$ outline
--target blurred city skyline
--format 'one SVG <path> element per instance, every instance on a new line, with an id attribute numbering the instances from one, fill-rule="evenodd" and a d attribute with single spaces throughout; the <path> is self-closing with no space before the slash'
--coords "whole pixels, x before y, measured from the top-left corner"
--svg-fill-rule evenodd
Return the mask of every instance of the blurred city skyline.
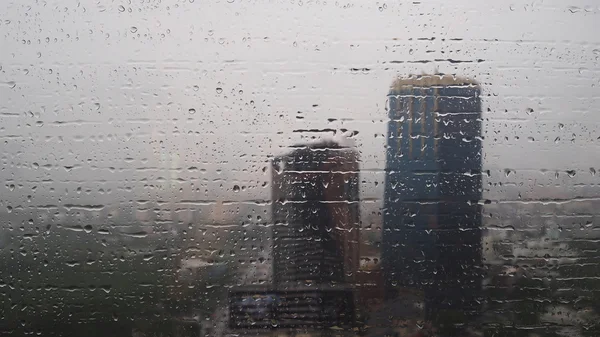
<path id="1" fill-rule="evenodd" d="M 423 330 L 422 322 L 391 319 L 389 315 L 424 317 L 423 293 L 398 290 L 406 303 L 393 302 L 385 293 L 385 286 L 411 275 L 396 256 L 417 265 L 417 255 L 427 256 L 436 272 L 435 283 L 484 266 L 482 308 L 475 326 L 512 337 L 575 335 L 595 336 L 600 309 L 597 254 L 600 189 L 600 166 L 594 155 L 600 148 L 600 38 L 597 34 L 600 8 L 595 0 L 551 0 L 510 3 L 483 1 L 243 1 L 156 0 L 102 3 L 51 1 L 0 2 L 0 140 L 4 148 L 0 158 L 0 263 L 6 271 L 0 278 L 0 300 L 7 304 L 0 311 L 0 334 L 45 332 L 100 333 L 102 329 L 153 331 L 162 324 L 169 331 L 172 318 L 206 336 L 227 336 L 228 290 L 242 286 L 264 287 L 273 283 L 275 254 L 298 283 L 313 264 L 317 274 L 345 275 L 345 286 L 359 288 L 357 322 L 387 328 L 394 324 L 410 325 L 409 331 Z M 472 189 L 470 227 L 477 228 L 476 249 L 426 251 L 412 247 L 414 255 L 397 253 L 415 240 L 384 235 L 402 220 L 406 226 L 425 223 L 424 217 L 386 205 L 386 199 L 404 199 L 410 188 L 390 193 L 391 162 L 389 125 L 399 122 L 389 116 L 395 107 L 388 94 L 398 80 L 427 73 L 466 78 L 479 83 L 481 119 L 481 175 L 452 168 L 455 177 L 446 181 L 447 190 Z M 352 207 L 284 208 L 297 215 L 291 227 L 279 218 L 280 227 L 301 231 L 296 246 L 324 257 L 312 264 L 292 249 L 273 252 L 277 199 L 270 161 L 312 144 L 333 140 L 345 144 L 356 154 Z M 473 257 L 454 270 L 433 255 L 452 259 L 462 253 Z M 317 205 L 343 196 L 339 189 L 323 187 Z M 430 185 L 409 172 L 416 196 L 432 190 Z M 308 190 L 314 181 L 302 178 L 296 182 L 300 190 Z M 358 234 L 341 225 L 350 219 Z M 453 140 L 461 145 L 460 135 L 470 133 L 462 128 Z M 324 167 L 319 158 L 307 166 Z M 378 333 L 357 328 L 364 335 Z"/>

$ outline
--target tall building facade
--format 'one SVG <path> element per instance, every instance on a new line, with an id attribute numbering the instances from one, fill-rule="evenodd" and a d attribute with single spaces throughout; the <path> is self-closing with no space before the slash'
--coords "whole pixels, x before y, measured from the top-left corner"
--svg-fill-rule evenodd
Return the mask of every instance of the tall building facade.
<path id="1" fill-rule="evenodd" d="M 481 196 L 481 169 L 482 157 L 480 85 L 472 80 L 446 75 L 424 75 L 399 79 L 394 82 L 388 95 L 389 107 L 389 122 L 386 167 L 386 182 L 384 200 L 384 221 L 382 257 L 387 298 L 399 297 L 408 288 L 422 293 L 427 320 L 437 325 L 458 326 L 471 320 L 479 314 L 478 298 L 481 286 L 481 211 L 479 203 Z"/>
<path id="2" fill-rule="evenodd" d="M 336 285 L 353 284 L 359 265 L 359 207 L 358 156 L 355 150 L 342 147 L 335 142 L 323 142 L 296 149 L 288 154 L 276 158 L 272 161 L 273 241 L 273 267 L 274 283 L 278 286 L 291 286 L 295 284 Z"/>
<path id="3" fill-rule="evenodd" d="M 333 327 L 351 328 L 355 323 L 355 305 L 354 286 L 359 265 L 359 169 L 357 152 L 333 142 L 322 142 L 299 147 L 287 154 L 272 159 L 272 265 L 273 284 L 256 287 L 242 287 L 230 290 L 230 329 L 237 330 L 250 328 L 271 330 L 276 329 L 279 334 L 284 334 L 285 329 L 301 329 L 323 335 Z"/>

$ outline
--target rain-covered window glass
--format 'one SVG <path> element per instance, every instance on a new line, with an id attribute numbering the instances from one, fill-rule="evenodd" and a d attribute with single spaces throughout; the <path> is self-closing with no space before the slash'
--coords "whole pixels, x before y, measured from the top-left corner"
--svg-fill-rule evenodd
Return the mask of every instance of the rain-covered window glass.
<path id="1" fill-rule="evenodd" d="M 600 336 L 600 181 L 596 172 L 600 167 L 600 2 L 594 0 L 471 1 L 209 0 L 3 0 L 0 9 L 0 336 L 144 336 L 205 337 L 263 336 L 516 337 Z"/>

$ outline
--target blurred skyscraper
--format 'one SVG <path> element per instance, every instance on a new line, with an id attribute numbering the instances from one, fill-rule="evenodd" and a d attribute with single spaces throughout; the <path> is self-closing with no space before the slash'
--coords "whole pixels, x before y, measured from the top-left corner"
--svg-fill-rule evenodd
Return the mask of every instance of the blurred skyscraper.
<path id="1" fill-rule="evenodd" d="M 350 149 L 340 147 L 337 143 L 324 142 L 300 148 L 286 155 L 273 159 L 272 182 L 273 220 L 275 225 L 273 233 L 274 283 L 279 286 L 291 286 L 299 283 L 327 285 L 353 284 L 359 264 L 358 242 L 359 238 L 358 169 L 357 153 Z"/>
<path id="2" fill-rule="evenodd" d="M 272 159 L 272 205 L 273 223 L 272 236 L 273 284 L 265 287 L 241 287 L 230 292 L 230 326 L 234 329 L 251 327 L 258 328 L 302 328 L 308 331 L 324 331 L 331 327 L 351 327 L 355 322 L 354 284 L 359 266 L 359 169 L 357 152 L 333 142 L 322 142 L 314 144 L 299 146 L 290 153 Z"/>
<path id="3" fill-rule="evenodd" d="M 425 318 L 436 326 L 451 330 L 477 316 L 479 311 L 478 298 L 481 286 L 481 209 L 478 203 L 481 198 L 481 165 L 482 158 L 480 86 L 472 80 L 445 75 L 425 75 L 399 79 L 394 82 L 388 95 L 390 120 L 388 134 L 382 261 L 388 299 L 401 298 L 408 288 L 421 293 L 425 308 Z"/>

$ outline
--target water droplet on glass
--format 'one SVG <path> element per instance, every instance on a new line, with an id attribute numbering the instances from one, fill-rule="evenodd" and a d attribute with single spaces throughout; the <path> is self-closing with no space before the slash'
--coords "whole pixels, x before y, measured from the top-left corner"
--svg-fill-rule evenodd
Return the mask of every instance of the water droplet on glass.
<path id="1" fill-rule="evenodd" d="M 125 11 L 125 7 L 121 5 L 118 7 L 119 12 L 124 12 Z"/>
<path id="2" fill-rule="evenodd" d="M 187 111 L 191 114 L 195 114 L 196 112 L 197 111 L 193 108 L 191 108 Z"/>
<path id="3" fill-rule="evenodd" d="M 130 30 L 132 33 L 136 33 L 138 29 L 136 28 L 138 27 L 132 26 L 130 29 Z"/>
<path id="4" fill-rule="evenodd" d="M 217 94 L 221 94 L 223 90 L 222 88 L 218 87 L 216 89 Z"/>
<path id="5" fill-rule="evenodd" d="M 233 187 L 233 191 L 236 192 L 236 193 L 240 191 L 240 187 L 238 185 L 234 185 Z"/>

